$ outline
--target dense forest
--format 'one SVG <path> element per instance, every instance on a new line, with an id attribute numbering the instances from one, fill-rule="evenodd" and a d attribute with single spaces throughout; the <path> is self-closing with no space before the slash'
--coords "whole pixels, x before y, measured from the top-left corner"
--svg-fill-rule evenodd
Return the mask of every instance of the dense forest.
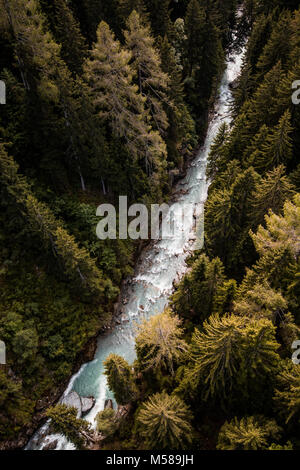
<path id="1" fill-rule="evenodd" d="M 127 406 L 128 412 L 122 419 L 116 419 L 116 411 L 108 408 L 97 415 L 97 431 L 103 449 L 217 449 L 221 450 L 300 449 L 300 366 L 292 363 L 292 343 L 300 337 L 300 107 L 292 103 L 292 83 L 300 79 L 300 4 L 294 0 L 110 0 L 0 0 L 0 79 L 6 83 L 7 101 L 0 109 L 0 338 L 7 346 L 7 365 L 0 367 L 0 449 L 24 446 L 37 424 L 36 417 L 51 417 L 54 430 L 65 435 L 78 449 L 89 447 L 96 433 L 71 407 L 54 403 L 64 389 L 89 341 L 111 323 L 123 280 L 132 274 L 141 245 L 138 240 L 99 240 L 96 236 L 96 208 L 103 202 L 117 203 L 119 195 L 126 194 L 130 203 L 152 204 L 168 201 L 174 183 L 184 174 L 186 166 L 203 141 L 229 49 L 245 47 L 242 72 L 233 87 L 232 126 L 222 125 L 213 141 L 206 174 L 211 183 L 205 209 L 205 245 L 188 259 L 188 272 L 176 286 L 167 310 L 140 325 L 136 340 L 136 359 L 133 365 L 113 353 L 104 362 L 108 383 L 119 405 Z"/>

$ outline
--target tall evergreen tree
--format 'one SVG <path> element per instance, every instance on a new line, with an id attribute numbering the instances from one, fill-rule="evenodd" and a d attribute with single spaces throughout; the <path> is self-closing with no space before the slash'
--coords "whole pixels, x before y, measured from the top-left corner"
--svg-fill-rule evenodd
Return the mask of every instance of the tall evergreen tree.
<path id="1" fill-rule="evenodd" d="M 145 108 L 145 99 L 138 91 L 138 87 L 133 82 L 134 72 L 130 65 L 132 54 L 122 48 L 119 42 L 115 38 L 109 27 L 105 22 L 101 22 L 97 32 L 97 41 L 85 66 L 85 75 L 93 94 L 93 100 L 100 117 L 108 122 L 116 136 L 124 139 L 129 152 L 134 160 L 142 160 L 143 156 L 146 170 L 149 174 L 155 169 L 158 173 L 164 166 L 164 160 L 166 153 L 166 147 L 158 132 L 152 130 L 148 123 L 148 117 Z"/>
<path id="2" fill-rule="evenodd" d="M 139 427 L 139 432 L 145 439 L 150 449 L 182 449 L 191 444 L 193 431 L 190 423 L 192 418 L 191 413 L 188 408 L 182 400 L 175 396 L 170 396 L 165 393 L 153 395 L 143 406 L 137 417 L 137 423 Z"/>
<path id="3" fill-rule="evenodd" d="M 127 23 L 127 28 L 124 32 L 125 39 L 127 47 L 132 54 L 132 61 L 131 65 L 135 72 L 138 79 L 137 83 L 138 85 L 140 94 L 146 98 L 145 104 L 152 119 L 152 127 L 157 129 L 163 137 L 169 125 L 165 108 L 167 106 L 173 106 L 168 97 L 169 76 L 162 71 L 161 60 L 158 52 L 154 46 L 154 39 L 151 35 L 150 28 L 142 24 L 140 15 L 134 10 L 129 17 Z"/>
<path id="4" fill-rule="evenodd" d="M 114 354 L 110 354 L 107 358 L 104 363 L 105 369 L 105 373 L 107 377 L 109 387 L 111 391 L 113 391 L 115 397 L 118 404 L 125 405 L 134 401 L 137 399 L 137 389 L 134 382 L 134 378 L 133 374 L 132 369 L 126 361 L 121 357 Z"/>
<path id="5" fill-rule="evenodd" d="M 226 422 L 222 427 L 218 439 L 218 444 L 217 446 L 218 450 L 260 450 L 267 449 L 271 441 L 279 439 L 281 432 L 281 428 L 276 424 L 275 420 L 269 420 L 262 416 L 251 416 L 240 419 L 240 421 L 236 418 L 230 422 Z"/>
<path id="6" fill-rule="evenodd" d="M 166 310 L 161 314 L 155 316 L 144 322 L 139 326 L 138 333 L 136 340 L 136 349 L 138 360 L 142 370 L 147 370 L 151 369 L 156 370 L 162 367 L 174 375 L 174 371 L 175 365 L 179 363 L 182 359 L 187 350 L 187 346 L 184 340 L 182 339 L 183 333 L 181 326 L 181 322 L 178 316 L 172 315 L 170 311 Z"/>

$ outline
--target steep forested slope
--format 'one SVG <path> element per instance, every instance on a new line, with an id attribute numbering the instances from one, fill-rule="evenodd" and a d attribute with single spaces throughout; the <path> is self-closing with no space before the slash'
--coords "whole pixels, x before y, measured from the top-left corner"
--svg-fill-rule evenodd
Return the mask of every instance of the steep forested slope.
<path id="1" fill-rule="evenodd" d="M 0 108 L 0 338 L 6 343 L 8 365 L 0 369 L 0 441 L 13 441 L 32 421 L 33 415 L 44 407 L 70 376 L 77 357 L 87 343 L 111 318 L 121 282 L 132 270 L 137 246 L 130 241 L 100 241 L 96 236 L 96 207 L 103 202 L 116 202 L 119 195 L 127 195 L 130 202 L 160 202 L 168 198 L 174 176 L 182 171 L 186 160 L 205 134 L 209 108 L 213 101 L 224 64 L 224 49 L 229 45 L 235 18 L 236 1 L 217 2 L 196 0 L 176 2 L 151 0 L 76 1 L 58 0 L 1 0 L 0 5 L 0 79 L 6 82 L 7 104 Z"/>
<path id="2" fill-rule="evenodd" d="M 110 387 L 118 397 L 126 397 L 125 401 L 131 403 L 132 411 L 118 429 L 108 427 L 109 418 L 105 412 L 98 414 L 98 430 L 108 436 L 104 444 L 108 448 L 144 448 L 159 449 L 182 448 L 230 450 L 299 449 L 299 365 L 292 361 L 292 343 L 300 338 L 299 272 L 300 268 L 300 161 L 299 157 L 300 107 L 292 98 L 292 84 L 300 78 L 299 60 L 300 20 L 299 2 L 267 1 L 245 1 L 244 13 L 238 24 L 238 42 L 242 43 L 242 35 L 249 35 L 241 76 L 233 86 L 234 94 L 232 128 L 222 124 L 212 146 L 207 171 L 211 184 L 205 211 L 205 248 L 190 259 L 190 270 L 176 288 L 168 310 L 141 325 L 136 341 L 137 358 L 133 369 L 120 357 L 112 355 L 106 360 L 106 372 Z M 191 1 L 186 19 L 195 18 L 199 3 Z M 190 41 L 190 66 L 197 58 Z"/>

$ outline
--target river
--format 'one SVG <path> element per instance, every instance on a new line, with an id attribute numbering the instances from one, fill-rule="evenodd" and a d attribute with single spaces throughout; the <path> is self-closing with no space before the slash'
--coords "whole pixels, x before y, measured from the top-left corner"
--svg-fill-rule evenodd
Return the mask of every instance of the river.
<path id="1" fill-rule="evenodd" d="M 194 224 L 192 219 L 190 225 L 185 228 L 183 237 L 173 239 L 156 241 L 143 251 L 136 267 L 135 274 L 123 292 L 121 302 L 122 308 L 121 323 L 105 335 L 101 335 L 98 340 L 98 345 L 94 360 L 82 366 L 78 373 L 72 377 L 64 396 L 74 389 L 81 396 L 93 396 L 97 399 L 95 406 L 85 418 L 94 426 L 94 419 L 97 413 L 104 408 L 105 400 L 114 396 L 108 389 L 103 366 L 103 362 L 111 352 L 122 356 L 131 364 L 135 358 L 134 340 L 136 329 L 136 323 L 143 318 L 147 318 L 163 311 L 173 290 L 173 282 L 181 279 L 186 271 L 186 258 L 194 248 L 195 243 Z M 222 78 L 219 89 L 219 95 L 216 101 L 212 118 L 209 125 L 205 142 L 203 146 L 188 169 L 186 176 L 176 187 L 174 195 L 177 207 L 193 204 L 197 206 L 198 217 L 203 212 L 209 184 L 205 177 L 207 160 L 212 142 L 217 133 L 219 126 L 224 122 L 230 123 L 230 104 L 232 97 L 230 85 L 239 75 L 242 63 L 243 51 L 229 53 L 227 58 L 225 71 Z M 42 449 L 51 442 L 57 441 L 56 450 L 71 450 L 75 448 L 63 436 L 46 434 L 49 427 L 47 423 L 36 432 L 27 445 L 25 449 L 38 450 Z"/>

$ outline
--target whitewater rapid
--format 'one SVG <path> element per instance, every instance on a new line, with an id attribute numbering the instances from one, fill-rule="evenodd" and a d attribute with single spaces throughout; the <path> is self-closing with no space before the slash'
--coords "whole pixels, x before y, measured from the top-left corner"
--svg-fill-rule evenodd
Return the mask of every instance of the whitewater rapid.
<path id="1" fill-rule="evenodd" d="M 142 254 L 137 264 L 135 274 L 122 294 L 120 324 L 106 334 L 99 337 L 97 349 L 94 360 L 82 366 L 78 373 L 73 376 L 62 398 L 66 396 L 70 391 L 74 390 L 81 396 L 93 396 L 97 399 L 95 406 L 85 418 L 94 426 L 94 419 L 97 413 L 104 408 L 105 400 L 113 397 L 107 386 L 107 382 L 104 373 L 103 362 L 109 354 L 114 353 L 122 356 L 131 364 L 135 358 L 134 340 L 136 332 L 136 322 L 162 312 L 166 306 L 173 289 L 174 282 L 178 282 L 186 272 L 186 259 L 192 251 L 195 242 L 194 225 L 192 219 L 189 227 L 187 227 L 181 239 L 161 240 L 150 245 Z M 232 96 L 230 85 L 240 74 L 242 63 L 243 51 L 229 53 L 226 63 L 226 69 L 223 75 L 219 89 L 219 95 L 214 106 L 214 113 L 209 125 L 205 142 L 203 146 L 188 169 L 186 177 L 175 188 L 175 200 L 178 205 L 196 204 L 198 214 L 203 214 L 205 201 L 207 197 L 208 183 L 206 179 L 206 170 L 207 160 L 212 142 L 223 122 L 231 123 L 230 107 Z M 48 435 L 49 424 L 47 423 L 35 433 L 25 449 L 40 450 L 57 440 L 56 450 L 75 448 L 68 442 L 62 435 Z"/>

